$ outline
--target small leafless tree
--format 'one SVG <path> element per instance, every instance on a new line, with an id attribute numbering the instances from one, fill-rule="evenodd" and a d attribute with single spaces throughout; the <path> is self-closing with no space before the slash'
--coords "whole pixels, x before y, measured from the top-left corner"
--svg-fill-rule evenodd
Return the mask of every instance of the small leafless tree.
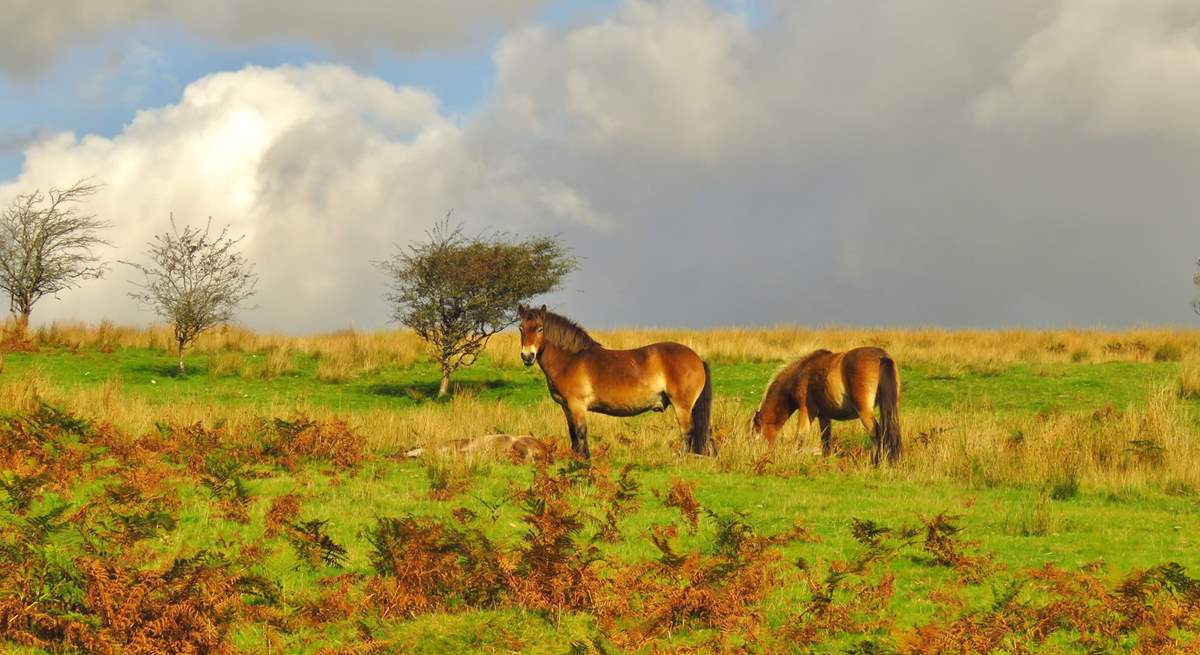
<path id="1" fill-rule="evenodd" d="M 451 226 L 448 217 L 427 234 L 428 240 L 398 249 L 391 259 L 378 263 L 391 279 L 391 291 L 386 298 L 393 304 L 395 320 L 412 329 L 431 346 L 441 370 L 438 398 L 448 393 L 451 374 L 459 368 L 473 364 L 491 336 L 515 323 L 517 305 L 537 295 L 555 290 L 566 275 L 577 268 L 577 262 L 566 247 L 551 237 L 537 237 L 516 241 L 502 234 L 465 237 L 461 226 Z"/>
<path id="2" fill-rule="evenodd" d="M 110 224 L 80 210 L 81 203 L 98 192 L 103 186 L 80 180 L 67 189 L 51 188 L 44 194 L 39 190 L 17 196 L 0 216 L 0 288 L 10 296 L 10 310 L 17 321 L 19 331 L 25 333 L 34 304 L 43 297 L 79 286 L 82 281 L 102 277 L 107 265 L 93 252 L 98 246 L 112 246 L 99 235 Z"/>
<path id="3" fill-rule="evenodd" d="M 204 330 L 231 321 L 235 309 L 255 293 L 257 277 L 250 262 L 234 248 L 244 237 L 230 238 L 228 225 L 213 237 L 211 217 L 203 230 L 188 225 L 180 232 L 172 215 L 171 231 L 158 235 L 148 245 L 149 264 L 120 261 L 142 272 L 145 283 L 132 282 L 139 290 L 128 294 L 140 303 L 153 308 L 157 314 L 172 324 L 178 351 L 178 366 L 181 374 L 186 374 L 184 352 Z"/>

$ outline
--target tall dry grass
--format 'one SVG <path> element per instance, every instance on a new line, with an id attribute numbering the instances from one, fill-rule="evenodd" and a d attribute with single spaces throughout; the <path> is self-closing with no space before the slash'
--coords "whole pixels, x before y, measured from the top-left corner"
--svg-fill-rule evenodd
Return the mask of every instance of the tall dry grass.
<path id="1" fill-rule="evenodd" d="M 1193 411 L 1183 400 L 1200 396 L 1200 332 L 1168 329 L 1104 330 L 965 330 L 772 327 L 689 330 L 640 329 L 597 331 L 594 335 L 609 348 L 631 347 L 662 339 L 686 343 L 711 361 L 784 361 L 820 347 L 838 350 L 865 344 L 884 345 L 898 360 L 936 365 L 952 372 L 998 370 L 1011 362 L 1041 363 L 1182 360 L 1178 385 L 1155 389 L 1144 405 L 1096 413 L 1066 412 L 1049 415 L 1001 415 L 979 407 L 904 410 L 905 460 L 899 469 L 877 473 L 917 480 L 951 479 L 977 485 L 1016 484 L 1054 485 L 1066 480 L 1102 489 L 1157 488 L 1200 492 L 1200 447 Z M 296 356 L 316 356 L 319 379 L 336 382 L 391 366 L 405 367 L 428 357 L 425 346 L 411 331 L 345 331 L 297 338 L 224 326 L 204 334 L 192 351 L 211 355 L 210 374 L 271 377 L 294 371 Z M 482 401 L 462 392 L 448 404 L 431 404 L 402 412 L 383 410 L 358 411 L 350 418 L 378 453 L 394 453 L 412 446 L 489 433 L 506 432 L 564 440 L 562 412 L 548 400 L 532 408 Z M 0 407 L 17 408 L 43 398 L 136 433 L 152 430 L 156 422 L 225 421 L 234 433 L 248 433 L 263 416 L 286 416 L 299 411 L 316 418 L 332 418 L 332 410 L 284 400 L 263 408 L 213 406 L 186 400 L 156 406 L 124 393 L 118 380 L 85 391 L 58 389 L 38 374 L 0 379 Z M 799 450 L 789 442 L 773 451 L 750 437 L 748 409 L 737 400 L 717 398 L 713 424 L 723 452 L 716 460 L 681 460 L 692 466 L 794 476 L 831 469 L 865 473 L 870 470 L 858 424 L 836 424 L 844 455 L 831 461 L 811 456 L 818 437 L 806 431 Z M 589 418 L 595 445 L 650 465 L 678 463 L 681 438 L 670 413 L 629 419 Z M 58 323 L 35 330 L 34 345 L 108 350 L 134 346 L 170 350 L 170 329 Z M 518 336 L 510 332 L 493 337 L 485 353 L 499 366 L 517 366 Z"/>
<path id="2" fill-rule="evenodd" d="M 1179 382 L 1179 396 L 1189 400 L 1200 399 L 1200 359 L 1188 359 L 1182 364 Z"/>
<path id="3" fill-rule="evenodd" d="M 817 431 L 792 424 L 774 450 L 750 434 L 750 410 L 736 399 L 716 399 L 713 416 L 714 437 L 721 449 L 718 458 L 697 458 L 682 454 L 682 437 L 671 413 L 642 415 L 628 420 L 592 415 L 588 416 L 594 454 L 651 466 L 681 466 L 704 470 L 790 476 L 836 472 L 854 476 L 880 476 L 917 482 L 952 481 L 973 486 L 1036 486 L 1049 490 L 1064 485 L 1111 492 L 1153 490 L 1183 495 L 1200 494 L 1200 447 L 1193 404 L 1181 401 L 1176 387 L 1165 385 L 1151 390 L 1145 403 L 1125 408 L 1026 415 L 994 412 L 969 406 L 940 409 L 910 408 L 902 411 L 905 455 L 901 466 L 876 470 L 870 467 L 869 442 L 857 422 L 835 423 L 834 435 L 840 455 L 827 459 L 819 456 Z M 233 437 L 251 438 L 263 418 L 291 416 L 299 412 L 317 420 L 344 418 L 368 440 L 368 449 L 381 456 L 394 456 L 416 446 L 432 446 L 449 440 L 493 433 L 527 434 L 566 445 L 562 411 L 548 399 L 532 407 L 518 407 L 461 393 L 447 403 L 432 403 L 401 412 L 382 409 L 359 410 L 347 415 L 307 403 L 282 401 L 263 407 L 211 405 L 188 399 L 156 405 L 125 393 L 118 379 L 97 387 L 67 390 L 56 387 L 40 374 L 0 380 L 0 407 L 22 409 L 44 400 L 89 417 L 112 423 L 133 435 L 152 432 L 158 423 L 223 423 Z"/>
<path id="4" fill-rule="evenodd" d="M 646 329 L 603 331 L 597 333 L 601 342 L 611 348 L 628 348 L 659 340 L 678 341 L 693 348 L 710 360 L 720 362 L 755 361 L 787 361 L 819 348 L 839 351 L 862 345 L 877 345 L 885 348 L 899 360 L 912 362 L 987 365 L 1016 362 L 1039 363 L 1126 361 L 1179 361 L 1189 356 L 1200 356 L 1200 331 L 1150 328 L 1118 331 L 1096 330 L 970 330 L 825 327 L 821 328 L 782 326 L 765 328 L 720 328 L 708 330 L 664 330 Z"/>
<path id="5" fill-rule="evenodd" d="M 862 345 L 884 346 L 897 360 L 955 366 L 986 367 L 1015 362 L 1044 363 L 1127 361 L 1200 361 L 1200 331 L 1157 328 L 1122 330 L 970 330 L 778 326 L 759 328 L 721 328 L 701 330 L 663 329 L 593 330 L 593 335 L 608 348 L 630 348 L 662 340 L 680 341 L 713 362 L 742 362 L 788 361 L 817 348 L 840 350 Z M 408 330 L 342 331 L 306 336 L 262 334 L 234 326 L 223 326 L 204 333 L 190 351 L 194 353 L 247 352 L 275 352 L 314 355 L 323 360 L 330 380 L 346 374 L 368 372 L 383 366 L 406 366 L 429 356 L 428 348 L 415 334 Z M 169 327 L 132 328 L 105 323 L 94 325 L 78 323 L 54 323 L 33 330 L 32 342 L 40 346 L 110 350 L 125 347 L 140 347 L 171 352 L 173 341 Z M 499 365 L 516 364 L 519 347 L 515 331 L 509 330 L 491 339 L 484 353 Z"/>

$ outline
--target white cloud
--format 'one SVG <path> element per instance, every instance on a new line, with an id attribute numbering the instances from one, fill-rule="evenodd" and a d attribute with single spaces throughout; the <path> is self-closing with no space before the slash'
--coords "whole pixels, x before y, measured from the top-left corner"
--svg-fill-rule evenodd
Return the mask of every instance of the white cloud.
<path id="1" fill-rule="evenodd" d="M 545 139 L 568 140 L 573 146 L 588 149 L 631 148 L 647 155 L 685 156 L 712 161 L 734 144 L 728 142 L 753 115 L 756 103 L 746 102 L 744 59 L 752 37 L 742 18 L 714 10 L 700 0 L 671 0 L 657 4 L 636 0 L 624 3 L 616 15 L 601 22 L 565 31 L 534 27 L 505 38 L 495 55 L 499 94 L 495 108 L 504 127 Z"/>
<path id="2" fill-rule="evenodd" d="M 1029 124 L 1063 128 L 1110 136 L 1134 136 L 1138 135 L 1200 137 L 1200 6 L 1192 0 L 1064 0 L 1046 27 L 1030 37 L 1011 61 L 1006 81 L 981 97 L 976 106 L 976 117 L 982 124 Z"/>
<path id="3" fill-rule="evenodd" d="M 381 299 L 384 281 L 369 262 L 390 255 L 392 244 L 416 237 L 453 207 L 468 224 L 545 228 L 573 222 L 601 225 L 607 221 L 569 188 L 553 181 L 528 179 L 518 158 L 476 150 L 456 123 L 439 113 L 437 99 L 425 91 L 395 87 L 336 66 L 270 69 L 252 68 L 209 76 L 188 85 L 179 104 L 142 112 L 114 139 L 63 134 L 28 149 L 23 175 L 0 189 L 0 201 L 19 191 L 62 184 L 91 175 L 107 185 L 89 208 L 117 225 L 111 236 L 118 246 L 113 259 L 137 259 L 146 241 L 166 228 L 170 212 L 183 222 L 199 223 L 209 217 L 247 235 L 244 245 L 262 276 L 257 310 L 244 315 L 251 325 L 292 330 L 336 327 L 351 321 L 379 325 L 387 314 Z M 63 297 L 70 302 L 45 301 L 34 311 L 39 321 L 65 317 L 110 318 L 121 321 L 150 320 L 124 297 L 130 272 L 118 266 L 106 279 Z"/>
<path id="4" fill-rule="evenodd" d="M 977 325 L 1138 323 L 1188 320 L 1199 228 L 1194 216 L 1195 104 L 1190 58 L 1196 14 L 1181 2 L 1119 3 L 1029 0 L 981 3 L 934 0 L 871 4 L 763 0 L 760 15 L 730 13 L 702 0 L 626 1 L 618 11 L 587 24 L 521 28 L 504 38 L 494 54 L 497 84 L 478 115 L 448 119 L 432 95 L 331 67 L 250 69 L 208 77 L 188 86 L 178 104 L 142 113 L 114 139 L 61 137 L 29 148 L 24 175 L 0 195 L 94 173 L 112 185 L 96 202 L 99 213 L 120 223 L 123 257 L 165 224 L 166 214 L 237 222 L 263 274 L 262 309 L 245 316 L 252 325 L 294 330 L 383 323 L 382 280 L 369 263 L 452 209 L 473 226 L 557 232 L 585 258 L 562 307 L 587 324 L 874 323 Z M 119 272 L 34 318 L 133 316 Z M 1100 16 L 1076 16 L 1094 5 Z"/>
<path id="5" fill-rule="evenodd" d="M 325 0 L 210 0 L 202 3 L 189 0 L 7 0 L 0 28 L 0 70 L 26 76 L 44 69 L 66 50 L 90 41 L 109 31 L 151 23 L 170 25 L 235 44 L 250 44 L 273 40 L 298 40 L 316 43 L 351 55 L 366 56 L 383 49 L 405 53 L 458 47 L 529 18 L 547 0 L 405 0 L 401 2 L 378 2 L 374 0 L 346 0 L 338 3 Z"/>

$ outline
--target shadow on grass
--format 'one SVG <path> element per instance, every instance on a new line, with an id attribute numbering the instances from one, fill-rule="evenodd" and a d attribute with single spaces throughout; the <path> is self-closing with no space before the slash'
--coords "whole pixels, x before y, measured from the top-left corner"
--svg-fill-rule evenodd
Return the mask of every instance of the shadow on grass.
<path id="1" fill-rule="evenodd" d="M 155 363 L 142 363 L 125 369 L 128 373 L 164 378 L 183 378 L 203 376 L 207 376 L 207 367 L 199 364 L 187 363 L 187 373 L 180 373 L 177 362 L 159 364 Z"/>
<path id="2" fill-rule="evenodd" d="M 440 381 L 398 384 L 390 383 L 379 383 L 368 385 L 366 389 L 371 395 L 397 398 L 405 398 L 418 401 L 432 400 L 436 399 Z M 502 379 L 451 381 L 449 396 L 459 393 L 474 394 L 485 391 L 500 389 L 512 390 L 518 386 L 511 381 Z"/>

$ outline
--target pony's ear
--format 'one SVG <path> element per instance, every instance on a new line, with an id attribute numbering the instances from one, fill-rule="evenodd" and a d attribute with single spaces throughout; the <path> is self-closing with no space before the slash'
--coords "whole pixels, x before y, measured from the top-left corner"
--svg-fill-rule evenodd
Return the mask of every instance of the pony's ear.
<path id="1" fill-rule="evenodd" d="M 519 304 L 517 308 L 517 312 L 520 317 L 524 317 L 527 313 L 527 309 L 524 304 Z"/>
<path id="2" fill-rule="evenodd" d="M 544 303 L 540 308 L 540 312 L 544 315 L 547 311 L 547 307 Z"/>

